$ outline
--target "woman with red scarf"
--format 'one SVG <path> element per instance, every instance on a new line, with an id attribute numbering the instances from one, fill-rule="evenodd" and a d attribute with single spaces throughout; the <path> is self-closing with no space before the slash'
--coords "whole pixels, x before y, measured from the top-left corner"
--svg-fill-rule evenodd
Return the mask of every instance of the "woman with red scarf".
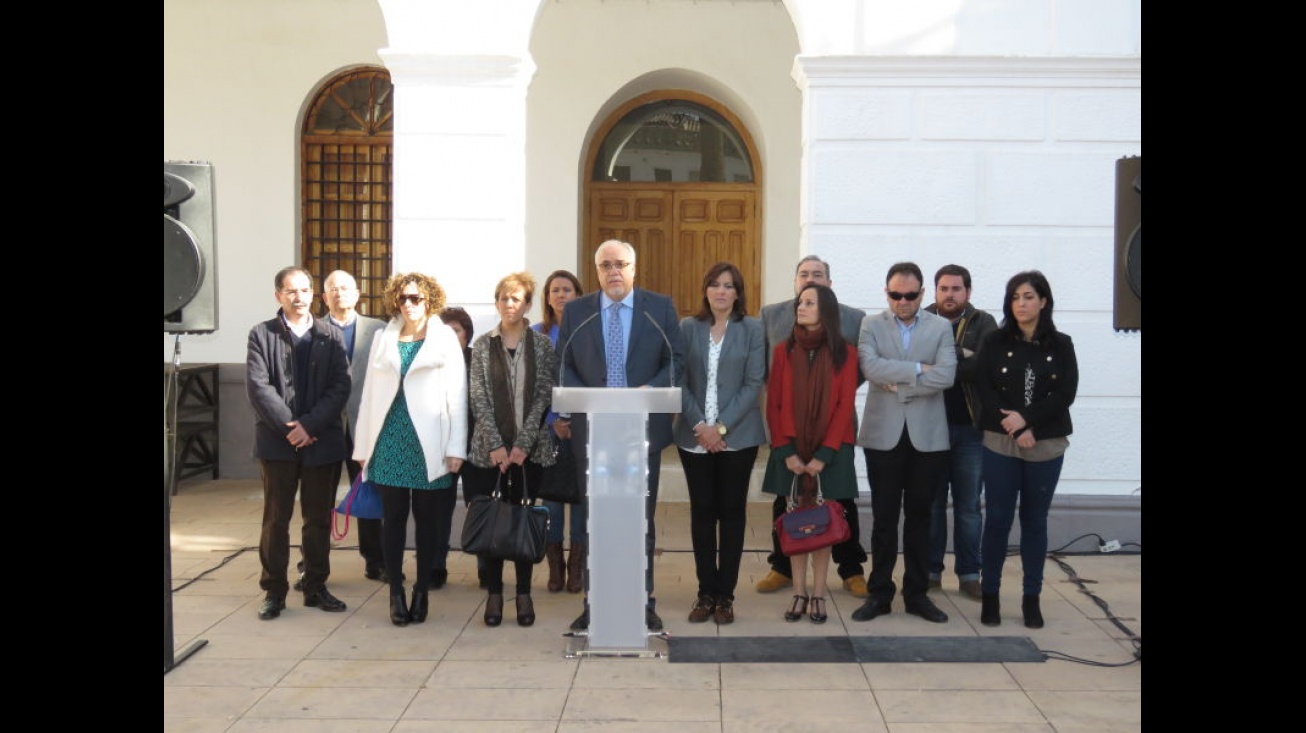
<path id="1" fill-rule="evenodd" d="M 795 299 L 795 325 L 790 338 L 776 346 L 768 383 L 766 412 L 772 445 L 761 489 L 765 492 L 793 497 L 800 508 L 815 504 L 818 491 L 827 500 L 855 498 L 858 493 L 854 462 L 854 404 L 859 366 L 856 351 L 841 335 L 838 300 L 831 289 L 822 285 L 807 285 Z M 783 618 L 794 623 L 807 613 L 812 623 L 820 624 L 828 620 L 825 603 L 831 548 L 827 547 L 792 558 L 794 597 Z M 808 596 L 806 581 L 808 555 L 812 559 L 813 593 Z"/>

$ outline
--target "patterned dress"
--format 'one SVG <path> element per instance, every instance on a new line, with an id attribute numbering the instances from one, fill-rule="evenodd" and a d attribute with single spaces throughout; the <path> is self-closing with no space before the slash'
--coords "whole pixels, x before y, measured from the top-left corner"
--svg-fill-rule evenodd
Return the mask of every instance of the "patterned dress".
<path id="1" fill-rule="evenodd" d="M 425 341 L 398 342 L 401 364 L 401 384 L 383 423 L 368 470 L 368 479 L 376 484 L 414 489 L 447 489 L 452 487 L 455 474 L 447 473 L 432 482 L 426 481 L 427 469 L 423 451 L 409 413 L 402 381 Z"/>

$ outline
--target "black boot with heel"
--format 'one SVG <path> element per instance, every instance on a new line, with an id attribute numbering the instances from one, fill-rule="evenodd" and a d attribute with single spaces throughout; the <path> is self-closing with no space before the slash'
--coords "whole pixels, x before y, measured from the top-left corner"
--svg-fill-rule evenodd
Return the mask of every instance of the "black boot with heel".
<path id="1" fill-rule="evenodd" d="M 405 626 L 409 624 L 411 620 L 411 616 L 409 611 L 406 597 L 402 588 L 396 589 L 392 588 L 390 594 L 390 618 L 393 624 L 397 626 Z"/>
<path id="2" fill-rule="evenodd" d="M 426 620 L 428 613 L 428 593 L 424 590 L 420 591 L 414 587 L 412 594 L 412 598 L 409 610 L 410 619 L 412 623 L 421 623 Z"/>
<path id="3" fill-rule="evenodd" d="M 1024 625 L 1028 628 L 1043 628 L 1044 624 L 1044 620 L 1041 612 L 1039 595 L 1024 594 L 1022 598 L 1022 611 L 1024 619 Z"/>
<path id="4" fill-rule="evenodd" d="M 982 605 L 981 610 L 981 623 L 986 626 L 997 626 L 1001 624 L 999 597 L 998 593 L 982 593 L 981 600 Z"/>

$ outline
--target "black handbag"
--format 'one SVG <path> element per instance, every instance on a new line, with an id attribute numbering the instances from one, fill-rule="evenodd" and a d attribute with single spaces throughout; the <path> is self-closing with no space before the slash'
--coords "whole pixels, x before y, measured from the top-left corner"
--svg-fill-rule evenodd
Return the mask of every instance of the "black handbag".
<path id="1" fill-rule="evenodd" d="M 540 486 L 536 495 L 540 500 L 568 503 L 580 503 L 584 501 L 584 497 L 579 480 L 576 462 L 570 439 L 560 439 L 550 430 L 554 460 L 554 465 L 544 467 Z"/>
<path id="2" fill-rule="evenodd" d="M 535 504 L 523 487 L 521 502 L 504 500 L 499 487 L 504 475 L 501 473 L 492 494 L 475 496 L 468 505 L 462 535 L 462 550 L 470 554 L 516 562 L 540 563 L 545 555 L 549 518 L 548 508 Z"/>

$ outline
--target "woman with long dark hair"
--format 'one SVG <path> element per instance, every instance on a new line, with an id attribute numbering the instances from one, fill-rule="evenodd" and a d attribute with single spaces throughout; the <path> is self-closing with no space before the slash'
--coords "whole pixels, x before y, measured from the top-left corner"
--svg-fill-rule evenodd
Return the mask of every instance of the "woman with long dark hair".
<path id="1" fill-rule="evenodd" d="M 584 501 L 570 504 L 547 500 L 542 503 L 549 510 L 550 519 L 546 558 L 549 574 L 546 587 L 551 593 L 560 591 L 565 587 L 569 593 L 579 593 L 583 587 L 583 572 L 585 567 L 587 506 Z M 566 304 L 583 294 L 581 283 L 576 275 L 566 270 L 555 270 L 546 279 L 543 287 L 544 299 L 541 322 L 533 325 L 533 329 L 548 336 L 556 351 L 560 323 Z M 546 418 L 546 426 L 559 440 L 559 452 L 572 451 L 570 422 L 565 420 L 559 421 L 557 413 L 551 409 Z M 569 543 L 565 560 L 563 544 L 564 534 Z"/>
<path id="2" fill-rule="evenodd" d="M 795 326 L 789 338 L 775 347 L 768 384 L 766 414 L 771 436 L 771 453 L 764 476 L 763 492 L 786 496 L 793 494 L 800 508 L 814 505 L 818 487 L 825 500 L 855 498 L 858 492 L 855 472 L 853 414 L 859 367 L 856 349 L 842 337 L 837 297 L 830 288 L 822 285 L 807 285 L 795 298 Z M 806 613 L 812 623 L 823 624 L 828 618 L 825 603 L 831 548 L 827 547 L 791 558 L 795 594 L 784 620 L 796 622 Z M 810 597 L 807 591 L 806 578 L 809 556 L 812 567 L 813 589 Z"/>
<path id="3" fill-rule="evenodd" d="M 986 508 L 982 539 L 981 622 L 989 627 L 1001 624 L 999 592 L 1010 532 L 1019 507 L 1021 560 L 1023 573 L 1022 613 L 1025 627 L 1040 628 L 1045 624 L 1039 603 L 1048 541 L 1047 518 L 1073 428 L 1069 409 L 1076 396 L 1078 380 L 1077 358 L 1071 337 L 1057 330 L 1053 320 L 1054 299 L 1048 281 L 1041 272 L 1034 270 L 1016 273 L 1007 283 L 1001 328 L 986 338 L 977 357 L 976 383 L 981 401 L 980 427 L 983 431 L 983 476 Z"/>
<path id="4" fill-rule="evenodd" d="M 739 269 L 727 261 L 713 265 L 703 278 L 701 307 L 699 313 L 680 322 L 686 353 L 682 407 L 673 431 L 688 488 L 691 517 L 691 533 L 699 595 L 687 618 L 692 624 L 713 620 L 720 625 L 734 622 L 733 605 L 745 538 L 748 489 L 759 446 L 766 440 L 760 405 L 766 370 L 765 336 L 761 320 L 746 315 L 746 289 Z"/>

